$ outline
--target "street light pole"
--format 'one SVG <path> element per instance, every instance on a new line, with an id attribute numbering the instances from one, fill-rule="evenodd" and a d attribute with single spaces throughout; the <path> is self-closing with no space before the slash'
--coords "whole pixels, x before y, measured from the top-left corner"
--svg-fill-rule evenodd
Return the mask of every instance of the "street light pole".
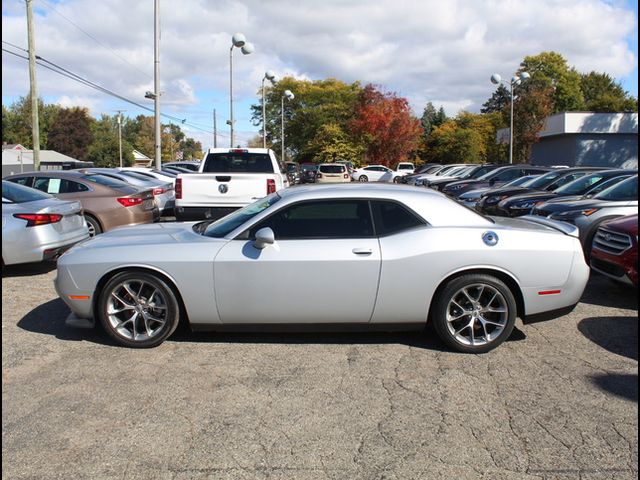
<path id="1" fill-rule="evenodd" d="M 276 81 L 276 76 L 271 70 L 267 70 L 262 80 L 262 112 L 263 134 L 263 148 L 267 149 L 266 148 L 266 117 L 265 96 L 265 79 L 269 79 L 272 84 Z"/>
<path id="2" fill-rule="evenodd" d="M 250 54 L 255 50 L 252 44 L 246 41 L 245 36 L 241 33 L 235 33 L 232 38 L 232 43 L 229 56 L 230 62 L 230 118 L 228 122 L 230 126 L 230 145 L 232 149 L 234 145 L 234 127 L 233 104 L 233 51 L 234 47 L 240 48 L 243 54 L 246 55 Z"/>
<path id="3" fill-rule="evenodd" d="M 33 15 L 33 0 L 26 0 L 27 16 L 28 44 L 29 73 L 30 83 L 31 110 L 32 118 L 32 132 L 33 154 L 34 170 L 37 171 L 40 169 L 40 150 L 38 100 L 36 73 L 35 39 Z"/>
<path id="4" fill-rule="evenodd" d="M 513 136 L 514 114 L 514 89 L 516 85 L 520 85 L 524 81 L 530 78 L 530 74 L 527 72 L 520 72 L 513 76 L 509 82 L 510 92 L 510 117 L 509 140 L 509 163 L 513 164 Z M 493 84 L 508 83 L 502 81 L 502 77 L 496 73 L 491 76 L 491 81 Z"/>
<path id="5" fill-rule="evenodd" d="M 159 0 L 155 0 L 154 7 L 154 98 L 154 106 L 155 142 L 155 166 L 159 171 L 161 168 L 161 131 L 160 104 L 159 53 L 160 29 L 160 9 Z"/>
<path id="6" fill-rule="evenodd" d="M 284 121 L 284 102 L 285 98 L 291 101 L 294 97 L 294 94 L 289 90 L 285 90 L 281 98 L 281 161 L 285 163 L 285 144 Z"/>

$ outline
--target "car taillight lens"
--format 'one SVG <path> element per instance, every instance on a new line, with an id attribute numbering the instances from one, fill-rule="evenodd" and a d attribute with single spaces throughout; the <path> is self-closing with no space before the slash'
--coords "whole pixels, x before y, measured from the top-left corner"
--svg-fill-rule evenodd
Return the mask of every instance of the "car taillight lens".
<path id="1" fill-rule="evenodd" d="M 275 180 L 273 179 L 267 179 L 267 195 L 271 194 L 276 192 L 276 187 Z"/>
<path id="2" fill-rule="evenodd" d="M 181 178 L 177 178 L 175 184 L 175 198 L 178 199 L 182 199 L 182 180 Z"/>
<path id="3" fill-rule="evenodd" d="M 166 192 L 166 189 L 162 188 L 154 188 L 153 191 L 153 195 L 155 196 L 160 195 Z"/>
<path id="4" fill-rule="evenodd" d="M 316 178 L 322 178 L 322 174 L 320 173 L 316 173 Z"/>
<path id="5" fill-rule="evenodd" d="M 27 227 L 56 223 L 61 221 L 63 216 L 59 214 L 14 214 L 13 216 L 27 221 Z"/>
<path id="6" fill-rule="evenodd" d="M 143 200 L 142 198 L 138 197 L 120 197 L 122 198 L 117 198 L 117 201 L 125 207 L 129 207 L 136 206 L 142 204 Z"/>
<path id="7" fill-rule="evenodd" d="M 349 178 L 348 174 L 343 174 L 343 178 L 348 179 Z"/>

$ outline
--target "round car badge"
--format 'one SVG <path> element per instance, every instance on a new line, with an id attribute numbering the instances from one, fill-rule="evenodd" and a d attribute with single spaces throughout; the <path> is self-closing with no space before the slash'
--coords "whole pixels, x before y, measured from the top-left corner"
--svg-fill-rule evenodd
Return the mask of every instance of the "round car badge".
<path id="1" fill-rule="evenodd" d="M 221 194 L 224 194 L 228 192 L 228 186 L 226 184 L 223 184 L 219 185 L 218 189 Z"/>
<path id="2" fill-rule="evenodd" d="M 498 243 L 499 239 L 496 233 L 492 231 L 486 231 L 482 236 L 482 238 L 485 244 L 489 246 L 494 246 Z"/>

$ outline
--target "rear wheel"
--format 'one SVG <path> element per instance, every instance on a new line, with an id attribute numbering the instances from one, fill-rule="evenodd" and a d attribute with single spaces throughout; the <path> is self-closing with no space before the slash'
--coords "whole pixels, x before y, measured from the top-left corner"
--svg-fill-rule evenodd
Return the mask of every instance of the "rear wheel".
<path id="1" fill-rule="evenodd" d="M 101 323 L 108 335 L 121 345 L 136 348 L 146 348 L 158 346 L 175 331 L 179 320 L 179 306 L 176 296 L 171 288 L 162 278 L 150 273 L 139 271 L 128 271 L 115 275 L 103 288 L 98 304 L 98 313 Z"/>
<path id="2" fill-rule="evenodd" d="M 509 337 L 515 325 L 516 313 L 516 304 L 513 294 L 504 282 L 493 276 L 482 274 L 471 274 L 458 277 L 449 282 L 436 300 L 434 307 L 432 320 L 437 333 L 444 343 L 458 351 L 468 353 L 482 353 L 487 352 L 498 346 Z"/>
<path id="3" fill-rule="evenodd" d="M 98 221 L 94 217 L 85 214 L 85 219 L 89 232 L 90 237 L 93 237 L 97 235 L 102 233 L 102 229 Z"/>
<path id="4" fill-rule="evenodd" d="M 365 175 L 361 175 L 358 179 L 359 182 L 368 182 L 368 177 Z"/>
<path id="5" fill-rule="evenodd" d="M 399 176 L 397 176 L 393 178 L 393 183 L 400 183 L 401 181 L 401 177 Z"/>

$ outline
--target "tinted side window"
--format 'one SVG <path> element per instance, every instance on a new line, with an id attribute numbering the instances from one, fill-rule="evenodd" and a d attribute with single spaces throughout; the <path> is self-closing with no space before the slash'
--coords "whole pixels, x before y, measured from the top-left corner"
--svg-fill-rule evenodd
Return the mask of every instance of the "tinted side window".
<path id="1" fill-rule="evenodd" d="M 49 193 L 48 188 L 50 179 L 46 177 L 35 177 L 34 181 L 33 188 Z"/>
<path id="2" fill-rule="evenodd" d="M 368 202 L 361 200 L 328 200 L 318 201 L 302 202 L 282 209 L 252 228 L 248 235 L 253 239 L 257 230 L 264 227 L 270 227 L 274 232 L 276 239 L 368 238 L 373 236 L 373 227 Z"/>
<path id="3" fill-rule="evenodd" d="M 9 181 L 22 185 L 28 186 L 32 185 L 32 181 L 33 177 L 18 177 L 20 178 L 15 178 L 9 179 Z"/>
<path id="4" fill-rule="evenodd" d="M 78 182 L 67 180 L 62 180 L 62 184 L 61 186 L 60 193 L 76 193 L 80 192 L 89 191 L 88 187 Z"/>
<path id="5" fill-rule="evenodd" d="M 381 201 L 372 201 L 372 207 L 375 221 L 376 233 L 381 236 L 395 233 L 412 228 L 425 225 L 425 222 L 403 206 L 395 202 Z"/>

